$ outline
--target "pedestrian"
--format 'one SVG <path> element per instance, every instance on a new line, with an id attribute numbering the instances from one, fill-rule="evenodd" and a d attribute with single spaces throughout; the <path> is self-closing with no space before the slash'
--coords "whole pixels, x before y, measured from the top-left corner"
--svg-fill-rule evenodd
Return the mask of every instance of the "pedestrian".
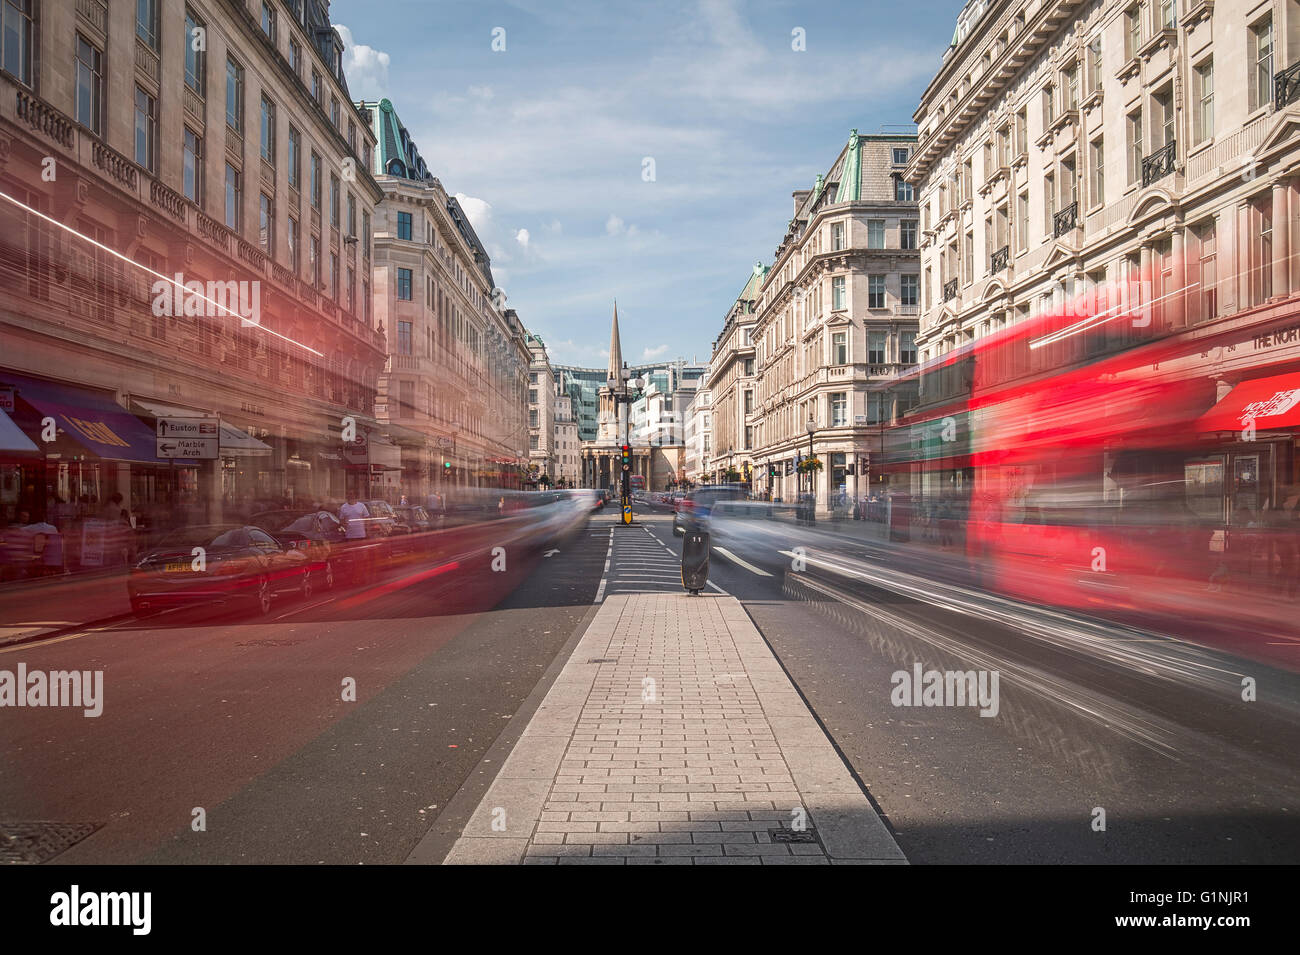
<path id="1" fill-rule="evenodd" d="M 352 540 L 361 540 L 367 537 L 365 521 L 369 519 L 371 515 L 366 505 L 360 502 L 355 492 L 354 492 L 348 496 L 347 502 L 339 508 L 339 517 L 344 526 L 347 539 Z"/>

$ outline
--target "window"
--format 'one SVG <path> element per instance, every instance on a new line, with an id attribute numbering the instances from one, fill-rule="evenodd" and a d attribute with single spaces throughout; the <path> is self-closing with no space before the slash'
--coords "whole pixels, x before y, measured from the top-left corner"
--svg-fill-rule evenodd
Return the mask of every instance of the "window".
<path id="1" fill-rule="evenodd" d="M 309 239 L 309 271 L 313 289 L 319 289 L 321 285 L 320 244 L 320 240 L 318 235 L 312 234 Z"/>
<path id="2" fill-rule="evenodd" d="M 156 100 L 137 85 L 135 95 L 135 162 L 154 175 L 157 171 L 157 109 Z"/>
<path id="3" fill-rule="evenodd" d="M 356 203 L 355 196 L 349 192 L 347 198 L 347 207 L 348 213 L 347 224 L 348 236 L 356 236 Z"/>
<path id="4" fill-rule="evenodd" d="M 917 306 L 918 302 L 918 276 L 913 274 L 905 274 L 900 277 L 900 301 L 903 306 Z"/>
<path id="5" fill-rule="evenodd" d="M 1143 153 L 1142 130 L 1142 111 L 1139 109 L 1127 115 L 1126 131 L 1128 150 L 1128 161 L 1127 165 L 1128 181 L 1130 185 L 1138 181 L 1141 176 Z"/>
<path id="6" fill-rule="evenodd" d="M 275 105 L 264 95 L 261 99 L 261 158 L 274 166 L 275 160 Z"/>
<path id="7" fill-rule="evenodd" d="M 868 229 L 868 249 L 883 249 L 885 246 L 885 223 L 883 219 L 869 219 L 867 223 Z"/>
<path id="8" fill-rule="evenodd" d="M 401 381 L 399 384 L 399 398 L 398 413 L 400 418 L 411 418 L 414 414 L 414 382 L 408 381 Z"/>
<path id="9" fill-rule="evenodd" d="M 902 333 L 900 341 L 900 361 L 904 363 L 913 364 L 917 362 L 916 336 L 915 332 L 907 331 Z"/>
<path id="10" fill-rule="evenodd" d="M 147 46 L 156 51 L 159 49 L 158 24 L 159 18 L 159 0 L 136 0 L 137 11 L 136 24 L 136 34 Z"/>
<path id="11" fill-rule="evenodd" d="M 1043 124 L 1044 131 L 1051 127 L 1056 117 L 1055 90 L 1053 84 L 1048 84 L 1043 88 L 1041 96 L 1042 100 Z"/>
<path id="12" fill-rule="evenodd" d="M 311 84 L 310 89 L 312 98 L 319 104 L 323 104 L 323 94 L 322 77 L 318 70 L 312 69 Z"/>
<path id="13" fill-rule="evenodd" d="M 370 235 L 371 231 L 370 222 L 370 216 L 369 212 L 362 212 L 362 238 L 363 254 L 367 259 L 370 255 Z"/>
<path id="14" fill-rule="evenodd" d="M 754 392 L 751 390 L 745 390 L 743 393 L 743 414 L 748 415 L 752 414 L 754 410 Z"/>
<path id="15" fill-rule="evenodd" d="M 3 0 L 0 16 L 2 20 L 3 41 L 0 45 L 0 68 L 25 85 L 31 86 L 32 80 L 31 74 L 33 37 L 32 32 L 32 7 L 34 0 Z"/>
<path id="16" fill-rule="evenodd" d="M 1092 206 L 1097 208 L 1105 203 L 1105 190 L 1104 140 L 1101 136 L 1091 142 L 1091 182 L 1090 186 Z"/>
<path id="17" fill-rule="evenodd" d="M 398 321 L 397 326 L 397 345 L 398 353 L 404 355 L 408 355 L 412 354 L 412 323 L 408 321 Z"/>
<path id="18" fill-rule="evenodd" d="M 299 232 L 299 224 L 297 219 L 291 216 L 288 220 L 286 236 L 288 259 L 292 271 L 296 277 L 300 267 L 300 260 L 298 240 Z"/>
<path id="19" fill-rule="evenodd" d="M 296 76 L 301 76 L 302 58 L 301 46 L 296 39 L 291 38 L 289 41 L 289 60 L 291 68 Z"/>
<path id="20" fill-rule="evenodd" d="M 263 33 L 274 45 L 276 38 L 276 11 L 267 0 L 263 0 L 261 7 L 260 25 Z"/>
<path id="21" fill-rule="evenodd" d="M 913 250 L 917 248 L 917 220 L 904 219 L 900 223 L 900 248 L 906 250 Z"/>
<path id="22" fill-rule="evenodd" d="M 1194 129 L 1194 141 L 1200 143 L 1214 136 L 1214 111 L 1213 107 L 1214 89 L 1213 59 L 1208 59 L 1194 69 L 1194 94 L 1196 101 L 1196 107 Z"/>
<path id="23" fill-rule="evenodd" d="M 340 104 L 337 97 L 331 97 L 331 109 L 330 113 L 332 125 L 337 129 L 340 129 Z"/>
<path id="24" fill-rule="evenodd" d="M 331 251 L 329 259 L 329 284 L 330 296 L 337 302 L 339 298 L 338 265 L 339 265 L 338 254 Z M 409 287 L 407 296 L 409 299 Z"/>
<path id="25" fill-rule="evenodd" d="M 309 169 L 311 200 L 312 206 L 318 210 L 321 208 L 322 191 L 321 176 L 321 158 L 314 150 L 310 157 Z"/>
<path id="26" fill-rule="evenodd" d="M 847 333 L 839 332 L 832 335 L 832 363 L 836 365 L 844 365 L 848 363 Z"/>
<path id="27" fill-rule="evenodd" d="M 909 151 L 907 147 L 892 147 L 892 160 L 894 165 L 905 165 L 908 161 Z"/>
<path id="28" fill-rule="evenodd" d="M 1016 120 L 1017 156 L 1023 156 L 1027 154 L 1028 131 L 1028 111 L 1027 107 L 1018 112 Z"/>
<path id="29" fill-rule="evenodd" d="M 1095 93 L 1102 88 L 1102 38 L 1099 33 L 1088 44 L 1086 57 L 1087 71 L 1087 90 L 1089 94 Z"/>
<path id="30" fill-rule="evenodd" d="M 411 288 L 411 269 L 403 268 L 397 268 L 397 298 L 401 300 L 411 300 L 412 295 Z"/>
<path id="31" fill-rule="evenodd" d="M 1252 111 L 1272 103 L 1273 69 L 1273 27 L 1271 14 L 1250 27 L 1249 32 L 1249 61 L 1251 68 L 1249 87 L 1249 107 Z"/>
<path id="32" fill-rule="evenodd" d="M 751 358 L 744 359 L 743 368 L 743 375 L 747 377 L 753 376 L 755 372 L 755 359 Z"/>
<path id="33" fill-rule="evenodd" d="M 1078 202 L 1078 181 L 1075 156 L 1071 155 L 1061 162 L 1061 193 L 1060 204 L 1063 208 Z"/>
<path id="34" fill-rule="evenodd" d="M 909 202 L 914 201 L 914 195 L 913 186 L 909 183 L 903 180 L 901 176 L 895 175 L 895 200 Z"/>
<path id="35" fill-rule="evenodd" d="M 226 122 L 229 128 L 242 135 L 243 129 L 243 97 L 244 75 L 243 68 L 228 58 L 227 65 L 226 94 Z"/>
<path id="36" fill-rule="evenodd" d="M 846 279 L 842 276 L 832 278 L 832 310 L 841 310 L 846 308 Z"/>
<path id="37" fill-rule="evenodd" d="M 537 389 L 529 389 L 529 397 L 528 399 L 530 404 L 538 404 L 538 393 Z"/>
<path id="38" fill-rule="evenodd" d="M 340 220 L 340 190 L 338 177 L 331 173 L 330 178 L 330 223 L 334 228 L 338 228 Z"/>
<path id="39" fill-rule="evenodd" d="M 831 427 L 841 427 L 848 424 L 847 406 L 847 393 L 843 392 L 831 393 L 830 399 Z"/>
<path id="40" fill-rule="evenodd" d="M 1029 224 L 1030 212 L 1028 191 L 1019 194 L 1017 204 L 1017 251 L 1022 252 L 1028 251 L 1029 245 Z"/>
<path id="41" fill-rule="evenodd" d="M 882 275 L 873 275 L 868 277 L 868 308 L 873 309 L 881 309 L 885 307 L 885 277 Z"/>
<path id="42" fill-rule="evenodd" d="M 1077 110 L 1079 102 L 1078 73 L 1077 63 L 1072 63 L 1061 73 L 1062 97 L 1062 107 L 1063 111 Z"/>
<path id="43" fill-rule="evenodd" d="M 831 247 L 832 251 L 838 251 L 845 248 L 845 231 L 843 222 L 832 223 L 831 230 Z"/>
<path id="44" fill-rule="evenodd" d="M 1251 264 L 1255 280 L 1253 284 L 1255 293 L 1254 304 L 1260 304 L 1268 300 L 1272 295 L 1273 251 L 1273 220 L 1271 196 L 1266 193 L 1251 201 L 1253 224 L 1255 229 L 1253 262 Z"/>
<path id="45" fill-rule="evenodd" d="M 288 185 L 295 190 L 300 189 L 300 169 L 301 135 L 299 131 L 291 125 L 288 132 Z"/>
<path id="46" fill-rule="evenodd" d="M 101 51 L 86 40 L 78 33 L 76 39 L 76 121 L 97 135 L 102 134 L 103 71 Z"/>
<path id="47" fill-rule="evenodd" d="M 974 280 L 974 244 L 973 231 L 966 231 L 964 238 L 964 275 L 967 285 Z"/>
<path id="48" fill-rule="evenodd" d="M 1199 314 L 1194 317 L 1201 321 L 1207 321 L 1217 316 L 1217 276 L 1216 271 L 1217 247 L 1216 222 L 1212 219 L 1194 229 L 1199 248 L 1199 273 L 1197 277 L 1199 297 Z"/>
<path id="49" fill-rule="evenodd" d="M 239 231 L 242 224 L 242 191 L 241 172 L 230 163 L 226 163 L 225 170 L 225 223 L 227 227 L 235 231 Z"/>
<path id="50" fill-rule="evenodd" d="M 183 192 L 186 197 L 197 204 L 202 206 L 203 166 L 203 139 L 187 127 L 184 131 L 183 154 Z"/>
<path id="51" fill-rule="evenodd" d="M 879 365 L 886 363 L 886 348 L 887 336 L 884 331 L 869 331 L 867 337 L 867 363 Z"/>
<path id="52" fill-rule="evenodd" d="M 1174 0 L 1159 0 L 1158 15 L 1158 25 L 1161 30 L 1171 30 L 1176 28 L 1176 8 Z"/>
<path id="53" fill-rule="evenodd" d="M 1153 124 L 1152 131 L 1153 137 L 1152 148 L 1153 152 L 1165 147 L 1174 142 L 1174 113 L 1171 86 L 1163 89 L 1152 96 L 1153 115 L 1152 120 Z"/>
<path id="54" fill-rule="evenodd" d="M 1054 234 L 1054 221 L 1057 208 L 1056 180 L 1054 174 L 1044 176 L 1044 208 L 1045 218 L 1044 233 L 1050 239 Z"/>
<path id="55" fill-rule="evenodd" d="M 274 255 L 274 204 L 271 198 L 264 193 L 259 193 L 259 241 L 262 249 L 269 255 Z"/>
<path id="56" fill-rule="evenodd" d="M 412 214 L 408 212 L 399 212 L 397 215 L 397 230 L 398 238 L 404 240 L 411 240 L 412 236 Z"/>
<path id="57" fill-rule="evenodd" d="M 1137 56 L 1142 43 L 1141 14 L 1141 4 L 1134 4 L 1127 9 L 1124 15 L 1125 29 L 1125 57 L 1131 60 Z"/>

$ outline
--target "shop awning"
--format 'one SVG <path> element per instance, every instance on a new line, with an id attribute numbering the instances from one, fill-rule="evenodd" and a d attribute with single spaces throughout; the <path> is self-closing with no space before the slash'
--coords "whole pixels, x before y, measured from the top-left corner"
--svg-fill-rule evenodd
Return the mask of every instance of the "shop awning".
<path id="1" fill-rule="evenodd" d="M 4 373 L 5 382 L 16 385 L 18 398 L 30 405 L 43 415 L 53 417 L 66 437 L 93 454 L 103 459 L 158 464 L 154 435 L 141 421 L 104 394 L 76 386 L 43 381 Z"/>
<path id="2" fill-rule="evenodd" d="M 4 411 L 0 409 L 0 453 L 27 455 L 40 455 L 39 449 L 12 421 Z"/>
<path id="3" fill-rule="evenodd" d="M 1245 381 L 1236 386 L 1208 412 L 1198 420 L 1197 432 L 1241 431 L 1252 420 L 1257 431 L 1272 430 L 1300 426 L 1300 372 Z"/>
<path id="4" fill-rule="evenodd" d="M 219 447 L 221 457 L 247 457 L 268 456 L 273 453 L 271 447 L 235 426 L 223 420 L 220 425 L 219 434 Z M 169 405 L 150 400 L 132 398 L 133 402 L 145 413 L 155 417 L 171 418 L 184 417 L 212 417 L 209 413 Z"/>

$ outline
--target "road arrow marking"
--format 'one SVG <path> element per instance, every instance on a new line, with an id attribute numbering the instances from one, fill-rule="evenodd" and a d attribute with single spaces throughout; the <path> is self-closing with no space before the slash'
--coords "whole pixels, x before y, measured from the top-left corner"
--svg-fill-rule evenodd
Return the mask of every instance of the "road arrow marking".
<path id="1" fill-rule="evenodd" d="M 543 556 L 546 558 L 548 558 L 560 552 L 559 549 L 552 549 L 545 552 Z"/>
<path id="2" fill-rule="evenodd" d="M 757 575 L 767 577 L 773 576 L 771 574 L 753 565 L 742 559 L 725 548 L 714 545 L 713 550 L 722 554 L 730 560 Z"/>

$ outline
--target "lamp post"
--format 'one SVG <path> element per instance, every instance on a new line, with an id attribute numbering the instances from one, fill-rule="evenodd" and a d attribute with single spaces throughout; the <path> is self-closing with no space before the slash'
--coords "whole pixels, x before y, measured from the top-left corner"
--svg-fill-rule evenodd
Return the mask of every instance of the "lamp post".
<path id="1" fill-rule="evenodd" d="M 809 493 L 810 503 L 808 513 L 808 519 L 810 523 L 815 521 L 816 495 L 815 484 L 815 473 L 810 465 L 806 465 L 808 475 Z M 806 423 L 806 429 L 809 439 L 809 450 L 808 463 L 814 458 L 813 441 L 816 425 L 811 414 Z"/>

